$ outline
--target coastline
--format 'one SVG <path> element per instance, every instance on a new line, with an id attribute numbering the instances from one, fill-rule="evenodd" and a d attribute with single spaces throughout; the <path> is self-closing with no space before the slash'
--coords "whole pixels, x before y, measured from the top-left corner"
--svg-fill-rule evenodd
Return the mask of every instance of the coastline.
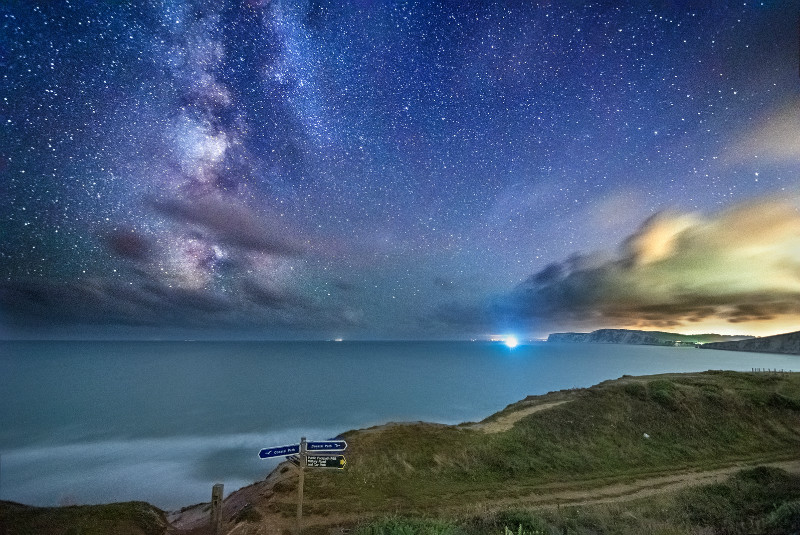
<path id="1" fill-rule="evenodd" d="M 349 525 L 388 513 L 439 515 L 465 514 L 479 502 L 486 511 L 518 506 L 545 508 L 556 505 L 603 503 L 648 496 L 651 489 L 684 487 L 725 478 L 741 467 L 768 465 L 795 473 L 799 467 L 785 462 L 795 459 L 800 443 L 800 373 L 711 372 L 625 376 L 589 387 L 529 396 L 478 422 L 449 425 L 420 422 L 390 423 L 340 434 L 348 442 L 346 471 L 307 471 L 305 515 L 309 526 Z M 292 526 L 296 504 L 296 468 L 284 461 L 261 480 L 231 492 L 223 501 L 223 517 L 227 531 L 248 526 L 273 526 L 277 533 Z M 207 502 L 162 515 L 169 528 L 185 534 L 203 532 L 209 519 Z M 126 506 L 129 514 L 153 516 L 154 506 Z M 78 509 L 51 508 L 50 514 Z"/>

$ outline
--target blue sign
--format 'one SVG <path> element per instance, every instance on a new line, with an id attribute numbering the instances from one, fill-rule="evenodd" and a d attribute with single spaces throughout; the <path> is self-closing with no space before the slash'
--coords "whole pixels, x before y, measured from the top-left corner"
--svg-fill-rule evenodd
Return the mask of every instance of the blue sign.
<path id="1" fill-rule="evenodd" d="M 344 450 L 348 447 L 346 441 L 339 440 L 337 441 L 317 441 L 307 442 L 307 450 L 312 451 L 331 451 Z"/>
<path id="2" fill-rule="evenodd" d="M 299 453 L 300 449 L 299 444 L 290 445 L 272 448 L 267 448 L 260 450 L 259 455 L 260 458 L 266 458 L 291 455 Z"/>

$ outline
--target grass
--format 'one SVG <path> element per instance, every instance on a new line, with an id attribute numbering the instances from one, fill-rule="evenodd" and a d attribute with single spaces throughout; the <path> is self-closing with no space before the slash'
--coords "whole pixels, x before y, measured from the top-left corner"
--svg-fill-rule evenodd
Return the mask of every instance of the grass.
<path id="1" fill-rule="evenodd" d="M 774 468 L 759 467 L 740 471 L 721 483 L 688 489 L 675 494 L 622 504 L 575 507 L 552 510 L 517 509 L 475 516 L 446 519 L 423 519 L 396 517 L 382 519 L 358 526 L 353 532 L 357 535 L 513 535 L 638 535 L 645 533 L 652 535 L 776 535 L 800 532 L 800 477 Z"/>
<path id="2" fill-rule="evenodd" d="M 92 505 L 57 507 L 34 507 L 8 502 L 0 502 L 0 532 L 4 535 L 30 535 L 49 534 L 72 535 L 106 535 L 112 533 L 116 535 L 162 535 L 167 531 L 168 525 L 164 512 L 157 508 L 144 502 L 128 502 L 103 505 Z"/>
<path id="3" fill-rule="evenodd" d="M 307 475 L 306 497 L 321 508 L 335 507 L 338 511 L 424 511 L 503 496 L 509 498 L 526 495 L 531 488 L 550 485 L 587 487 L 587 481 L 599 484 L 681 469 L 711 469 L 744 460 L 762 461 L 789 457 L 800 449 L 800 374 L 769 374 L 722 372 L 709 372 L 698 374 L 629 378 L 606 382 L 591 388 L 528 398 L 525 402 L 571 400 L 567 403 L 523 418 L 509 431 L 489 435 L 463 426 L 444 426 L 425 424 L 390 426 L 380 430 L 346 432 L 348 469 L 338 473 L 316 471 Z M 511 412 L 518 406 L 512 405 L 503 412 Z"/>

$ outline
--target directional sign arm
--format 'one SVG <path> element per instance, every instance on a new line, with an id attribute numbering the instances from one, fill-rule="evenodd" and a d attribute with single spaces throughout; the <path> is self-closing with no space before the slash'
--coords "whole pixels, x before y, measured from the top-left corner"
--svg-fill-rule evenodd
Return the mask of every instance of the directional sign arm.
<path id="1" fill-rule="evenodd" d="M 329 441 L 315 441 L 307 442 L 307 450 L 312 451 L 339 451 L 344 450 L 348 447 L 346 441 L 342 440 L 333 440 Z"/>
<path id="2" fill-rule="evenodd" d="M 300 449 L 298 444 L 284 446 L 271 448 L 267 448 L 260 450 L 259 455 L 260 458 L 266 458 L 291 455 L 299 453 Z"/>

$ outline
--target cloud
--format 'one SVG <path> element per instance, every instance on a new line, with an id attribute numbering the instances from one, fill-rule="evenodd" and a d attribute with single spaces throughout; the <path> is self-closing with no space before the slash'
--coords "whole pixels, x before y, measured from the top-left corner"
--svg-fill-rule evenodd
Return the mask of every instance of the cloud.
<path id="1" fill-rule="evenodd" d="M 800 101 L 796 100 L 783 108 L 776 111 L 749 130 L 746 135 L 737 140 L 733 144 L 726 152 L 726 160 L 734 162 L 747 161 L 757 158 L 780 162 L 795 162 L 800 160 L 800 116 L 797 112 Z"/>
<path id="2" fill-rule="evenodd" d="M 146 261 L 150 259 L 152 250 L 149 240 L 137 232 L 133 229 L 115 229 L 106 236 L 106 241 L 111 251 L 120 257 L 138 261 Z"/>
<path id="3" fill-rule="evenodd" d="M 25 324 L 51 325 L 80 324 L 105 325 L 211 325 L 231 312 L 232 304 L 229 300 L 204 292 L 171 287 L 144 280 L 130 285 L 108 280 L 96 279 L 68 282 L 39 279 L 22 279 L 0 285 L 0 307 L 12 320 Z"/>
<path id="4" fill-rule="evenodd" d="M 313 309 L 312 304 L 298 295 L 294 294 L 249 280 L 245 280 L 240 290 L 245 297 L 254 303 L 267 308 L 301 311 Z"/>
<path id="5" fill-rule="evenodd" d="M 635 325 L 645 327 L 674 327 L 712 320 L 733 323 L 793 318 L 800 319 L 800 212 L 786 201 L 763 200 L 736 206 L 711 217 L 675 212 L 660 213 L 645 221 L 637 232 L 624 241 L 620 253 L 610 260 L 599 260 L 592 256 L 580 256 L 549 265 L 506 294 L 495 299 L 490 307 L 495 318 L 524 325 L 539 321 L 557 324 L 590 324 L 598 326 Z"/>
<path id="6" fill-rule="evenodd" d="M 357 312 L 336 303 L 321 303 L 299 290 L 270 281 L 243 278 L 222 291 L 175 286 L 170 280 L 162 281 L 146 270 L 137 269 L 127 273 L 123 279 L 92 278 L 66 281 L 34 278 L 20 278 L 10 281 L 0 281 L 0 326 L 12 333 L 47 333 L 58 332 L 73 336 L 97 327 L 110 334 L 129 327 L 156 336 L 173 328 L 189 329 L 208 335 L 222 332 L 226 336 L 245 333 L 258 337 L 306 335 L 324 329 L 334 330 L 361 326 L 363 318 Z"/>
<path id="7" fill-rule="evenodd" d="M 176 221 L 198 225 L 214 235 L 214 237 L 222 243 L 248 250 L 283 256 L 298 256 L 304 251 L 304 247 L 296 240 L 291 238 L 285 224 L 274 218 L 260 216 L 243 204 L 225 198 L 219 195 L 207 195 L 200 198 L 191 200 L 175 199 L 160 201 L 153 201 L 152 204 L 157 211 Z"/>

